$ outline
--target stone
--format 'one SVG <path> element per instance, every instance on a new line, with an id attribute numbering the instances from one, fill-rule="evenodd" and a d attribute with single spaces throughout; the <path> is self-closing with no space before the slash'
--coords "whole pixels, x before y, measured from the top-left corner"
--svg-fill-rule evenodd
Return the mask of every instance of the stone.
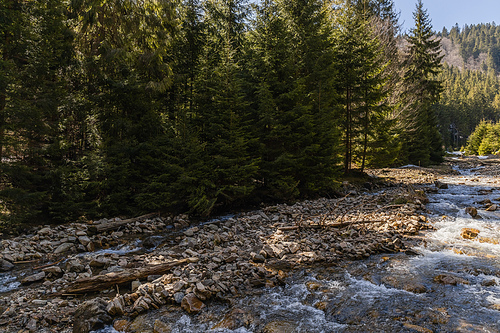
<path id="1" fill-rule="evenodd" d="M 289 321 L 284 320 L 282 321 L 273 321 L 269 323 L 264 327 L 263 332 L 264 333 L 284 333 L 295 332 L 298 325 L 297 323 Z"/>
<path id="2" fill-rule="evenodd" d="M 251 259 L 256 263 L 261 263 L 265 262 L 266 259 L 261 254 L 257 254 L 253 252 L 249 255 L 251 255 Z"/>
<path id="3" fill-rule="evenodd" d="M 127 330 L 130 325 L 130 321 L 123 319 L 119 320 L 117 320 L 113 323 L 113 327 L 116 331 L 123 332 L 127 331 Z"/>
<path id="4" fill-rule="evenodd" d="M 24 284 L 22 285 L 33 283 L 44 279 L 46 275 L 46 273 L 42 271 L 36 274 L 29 276 L 28 276 L 23 279 L 22 278 L 21 284 Z"/>
<path id="5" fill-rule="evenodd" d="M 464 211 L 472 217 L 476 217 L 478 214 L 477 209 L 474 207 L 467 207 Z"/>
<path id="6" fill-rule="evenodd" d="M 88 236 L 84 235 L 85 236 L 79 236 L 78 239 L 80 243 L 84 246 L 87 246 L 91 241 L 91 240 Z"/>
<path id="7" fill-rule="evenodd" d="M 441 181 L 435 181 L 435 183 L 434 183 L 437 188 L 440 189 L 448 189 L 448 184 L 440 182 Z"/>
<path id="8" fill-rule="evenodd" d="M 70 250 L 73 246 L 73 244 L 71 243 L 64 243 L 60 245 L 59 245 L 54 252 L 54 254 L 58 254 L 66 252 Z"/>
<path id="9" fill-rule="evenodd" d="M 183 289 L 187 284 L 185 281 L 181 280 L 179 280 L 173 284 L 172 288 L 174 292 L 177 292 Z"/>
<path id="10" fill-rule="evenodd" d="M 79 305 L 75 312 L 74 317 L 73 333 L 88 333 L 91 331 L 97 330 L 102 328 L 106 325 L 111 323 L 112 318 L 106 310 L 108 303 L 103 299 L 98 297 L 94 299 L 87 301 Z"/>
<path id="11" fill-rule="evenodd" d="M 47 235 L 51 233 L 51 229 L 50 227 L 47 227 L 43 228 L 37 232 L 40 235 Z"/>
<path id="12" fill-rule="evenodd" d="M 223 331 L 230 330 L 237 330 L 238 328 L 247 326 L 254 321 L 250 314 L 239 308 L 235 308 L 230 312 L 218 323 L 212 327 L 212 330 L 225 330 Z"/>
<path id="13" fill-rule="evenodd" d="M 494 204 L 490 206 L 485 210 L 488 211 L 496 211 L 498 208 L 499 207 L 495 204 Z"/>
<path id="14" fill-rule="evenodd" d="M 12 270 L 14 267 L 14 265 L 10 262 L 9 261 L 4 259 L 0 259 L 0 272 L 4 272 Z"/>
<path id="15" fill-rule="evenodd" d="M 34 305 L 38 306 L 42 306 L 47 304 L 47 300 L 44 300 L 36 299 L 34 300 L 33 300 L 30 302 Z"/>
<path id="16" fill-rule="evenodd" d="M 173 297 L 174 297 L 175 302 L 179 304 L 181 304 L 183 297 L 184 299 L 185 294 L 181 292 L 176 292 Z"/>
<path id="17" fill-rule="evenodd" d="M 41 270 L 44 272 L 48 275 L 51 276 L 59 276 L 63 274 L 62 269 L 58 266 L 51 266 L 43 269 Z"/>
<path id="18" fill-rule="evenodd" d="M 86 249 L 90 252 L 94 252 L 95 250 L 95 246 L 93 242 L 91 242 L 86 245 Z"/>
<path id="19" fill-rule="evenodd" d="M 486 280 L 481 282 L 481 285 L 487 287 L 492 286 L 496 286 L 499 284 L 495 281 L 497 280 Z"/>
<path id="20" fill-rule="evenodd" d="M 125 302 L 123 296 L 117 295 L 114 299 L 110 301 L 106 308 L 106 310 L 110 315 L 115 316 L 120 316 L 124 314 Z"/>
<path id="21" fill-rule="evenodd" d="M 37 332 L 37 320 L 35 318 L 31 318 L 27 324 L 26 325 L 26 329 L 30 332 Z"/>
<path id="22" fill-rule="evenodd" d="M 465 284 L 469 285 L 469 281 L 466 280 L 459 277 L 454 276 L 445 274 L 442 274 L 435 277 L 434 278 L 434 282 L 444 284 L 450 285 Z"/>
<path id="23" fill-rule="evenodd" d="M 168 333 L 172 332 L 172 328 L 167 324 L 158 319 L 156 319 L 154 323 L 153 329 L 153 333 Z"/>
<path id="24" fill-rule="evenodd" d="M 84 271 L 85 270 L 85 266 L 83 264 L 80 259 L 74 258 L 76 259 L 68 260 L 65 267 L 66 272 L 74 272 L 79 273 Z"/>
<path id="25" fill-rule="evenodd" d="M 480 232 L 479 230 L 471 228 L 463 228 L 461 231 L 461 237 L 465 239 L 473 239 L 477 237 Z"/>
<path id="26" fill-rule="evenodd" d="M 197 313 L 202 310 L 205 306 L 205 304 L 196 297 L 194 293 L 189 293 L 182 299 L 181 304 L 182 309 L 183 309 L 189 313 Z"/>
<path id="27" fill-rule="evenodd" d="M 417 332 L 424 333 L 433 333 L 433 330 L 422 327 L 417 325 L 406 323 L 405 322 L 404 326 L 409 329 L 413 330 Z"/>
<path id="28" fill-rule="evenodd" d="M 134 280 L 136 281 L 132 281 L 131 286 L 132 293 L 133 292 L 137 291 L 137 289 L 143 284 L 138 280 Z"/>

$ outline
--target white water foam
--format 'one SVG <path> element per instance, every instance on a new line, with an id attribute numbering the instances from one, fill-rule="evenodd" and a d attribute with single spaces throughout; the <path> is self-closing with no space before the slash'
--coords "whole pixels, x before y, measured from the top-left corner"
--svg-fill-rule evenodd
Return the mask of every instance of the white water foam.
<path id="1" fill-rule="evenodd" d="M 17 278 L 9 274 L 0 274 L 0 293 L 3 293 L 18 289 L 21 284 L 21 283 L 17 281 Z"/>

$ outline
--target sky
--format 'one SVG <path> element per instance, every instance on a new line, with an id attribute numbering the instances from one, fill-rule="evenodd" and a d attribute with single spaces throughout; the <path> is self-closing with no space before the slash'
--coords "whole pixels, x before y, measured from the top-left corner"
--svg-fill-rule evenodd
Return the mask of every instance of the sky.
<path id="1" fill-rule="evenodd" d="M 423 0 L 424 8 L 426 8 L 430 18 L 434 31 L 441 31 L 445 26 L 449 31 L 457 22 L 460 28 L 467 24 L 492 23 L 493 21 L 500 26 L 500 0 Z M 415 9 L 415 4 L 418 0 L 394 0 L 396 11 L 401 11 L 400 21 L 403 25 L 403 29 L 407 30 L 413 27 L 413 18 L 412 14 Z"/>

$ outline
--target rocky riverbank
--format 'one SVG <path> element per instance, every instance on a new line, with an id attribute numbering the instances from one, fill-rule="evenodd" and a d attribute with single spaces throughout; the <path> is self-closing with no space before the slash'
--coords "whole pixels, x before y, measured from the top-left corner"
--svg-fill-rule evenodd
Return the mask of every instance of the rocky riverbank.
<path id="1" fill-rule="evenodd" d="M 55 227 L 44 226 L 24 236 L 1 241 L 1 270 L 10 287 L 0 297 L 0 330 L 12 332 L 90 332 L 107 324 L 125 332 L 169 332 L 169 323 L 158 320 L 148 323 L 143 314 L 159 309 L 167 309 L 210 317 L 210 306 L 218 302 L 231 302 L 235 299 L 286 283 L 296 270 L 321 265 L 340 265 L 345 261 L 365 258 L 378 253 L 411 252 L 410 246 L 421 239 L 422 231 L 432 228 L 425 215 L 426 193 L 438 191 L 446 185 L 439 182 L 440 176 L 455 172 L 448 165 L 439 168 L 429 169 L 414 167 L 370 171 L 371 181 L 358 186 L 345 183 L 343 197 L 299 202 L 293 205 L 277 205 L 193 225 L 187 216 L 167 217 L 149 216 L 123 221 L 117 219 L 68 224 Z M 150 274 L 148 269 L 163 266 L 168 267 L 157 274 Z M 230 328 L 234 320 L 218 323 L 218 328 Z M 96 280 L 102 283 L 95 290 Z"/>

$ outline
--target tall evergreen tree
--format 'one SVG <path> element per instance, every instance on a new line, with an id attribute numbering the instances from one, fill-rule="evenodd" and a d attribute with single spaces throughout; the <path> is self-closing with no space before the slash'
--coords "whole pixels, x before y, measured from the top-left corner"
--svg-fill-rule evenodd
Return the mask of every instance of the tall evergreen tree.
<path id="1" fill-rule="evenodd" d="M 416 27 L 410 30 L 410 35 L 406 37 L 409 44 L 405 62 L 406 68 L 404 83 L 406 87 L 405 99 L 406 107 L 402 124 L 404 128 L 403 141 L 405 145 L 404 151 L 406 160 L 411 163 L 423 165 L 427 165 L 432 162 L 441 162 L 443 154 L 442 139 L 437 127 L 437 121 L 435 111 L 432 106 L 439 101 L 440 95 L 443 89 L 441 81 L 436 77 L 441 69 L 441 60 L 444 56 L 440 54 L 440 40 L 434 35 L 428 13 L 424 8 L 421 0 L 416 3 L 416 9 L 413 14 Z"/>
<path id="2" fill-rule="evenodd" d="M 342 109 L 341 115 L 344 138 L 344 173 L 350 173 L 353 161 L 357 156 L 362 168 L 364 170 L 369 142 L 376 127 L 377 121 L 381 119 L 384 106 L 382 102 L 387 95 L 387 91 L 384 87 L 387 81 L 383 72 L 386 66 L 383 62 L 382 52 L 377 39 L 369 23 L 371 18 L 367 12 L 357 11 L 355 7 L 346 2 L 342 12 L 338 11 L 336 22 L 337 26 L 336 37 L 334 43 L 339 75 L 337 88 L 340 93 Z"/>

